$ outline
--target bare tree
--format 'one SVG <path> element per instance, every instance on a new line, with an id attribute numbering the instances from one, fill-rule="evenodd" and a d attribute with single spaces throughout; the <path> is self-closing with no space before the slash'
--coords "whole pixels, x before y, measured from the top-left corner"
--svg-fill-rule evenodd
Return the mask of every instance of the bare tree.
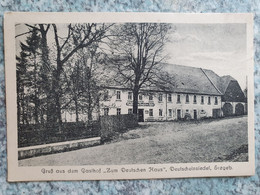
<path id="1" fill-rule="evenodd" d="M 61 115 L 61 101 L 62 91 L 61 84 L 62 86 L 61 79 L 61 75 L 63 71 L 64 67 L 67 61 L 77 52 L 82 48 L 91 47 L 91 45 L 102 40 L 106 35 L 105 35 L 110 25 L 91 23 L 93 24 L 79 24 L 71 25 L 73 24 L 68 25 L 67 30 L 67 37 L 61 37 L 58 32 L 57 24 L 52 24 L 54 34 L 56 53 L 55 59 L 56 67 L 53 78 L 52 87 L 52 93 L 55 94 L 55 106 L 56 110 L 54 115 L 57 116 L 57 120 L 60 124 L 62 122 Z"/>
<path id="2" fill-rule="evenodd" d="M 67 93 L 66 91 L 66 98 L 63 99 L 62 108 L 64 110 L 69 110 L 74 113 L 75 113 L 76 117 L 76 122 L 80 121 L 79 120 L 79 114 L 87 115 L 88 121 L 92 121 L 93 117 L 93 112 L 97 110 L 99 99 L 102 90 L 100 86 L 101 80 L 102 80 L 101 76 L 104 74 L 102 70 L 102 66 L 103 56 L 100 52 L 97 51 L 98 47 L 98 44 L 93 44 L 91 47 L 83 49 L 77 52 L 75 59 L 70 60 L 70 63 L 67 65 L 63 74 L 65 75 Z"/>
<path id="3" fill-rule="evenodd" d="M 110 62 L 116 73 L 115 78 L 116 82 L 120 83 L 120 84 L 131 88 L 133 92 L 133 113 L 137 114 L 138 110 L 138 94 L 141 88 L 143 87 L 152 85 L 157 78 L 157 74 L 161 69 L 160 65 L 166 59 L 166 55 L 163 55 L 164 48 L 167 41 L 169 41 L 169 34 L 172 28 L 170 24 L 156 23 L 127 23 L 118 25 L 112 30 L 115 37 L 111 42 L 112 57 L 110 58 Z"/>

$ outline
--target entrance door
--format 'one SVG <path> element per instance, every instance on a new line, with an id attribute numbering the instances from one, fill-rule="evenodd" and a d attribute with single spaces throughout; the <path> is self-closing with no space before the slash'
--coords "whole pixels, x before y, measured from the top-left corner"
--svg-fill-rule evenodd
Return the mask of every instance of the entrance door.
<path id="1" fill-rule="evenodd" d="M 194 110 L 194 118 L 196 121 L 197 117 L 197 110 Z"/>
<path id="2" fill-rule="evenodd" d="M 177 111 L 177 119 L 180 120 L 181 118 L 181 110 L 179 108 Z"/>
<path id="3" fill-rule="evenodd" d="M 219 118 L 220 116 L 220 109 L 213 109 L 213 115 L 212 113 L 213 117 L 214 118 Z"/>
<path id="4" fill-rule="evenodd" d="M 138 109 L 138 122 L 144 122 L 144 109 Z"/>

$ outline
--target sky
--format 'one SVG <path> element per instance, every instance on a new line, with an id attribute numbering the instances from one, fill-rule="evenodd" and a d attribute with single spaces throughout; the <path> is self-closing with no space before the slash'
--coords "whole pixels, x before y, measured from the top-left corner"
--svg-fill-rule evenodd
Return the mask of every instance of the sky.
<path id="1" fill-rule="evenodd" d="M 166 50 L 170 58 L 167 62 L 174 64 L 198 67 L 212 70 L 220 76 L 230 75 L 238 81 L 243 91 L 246 86 L 247 65 L 246 64 L 246 46 L 247 48 L 246 39 L 246 24 L 175 24 L 176 31 L 171 36 L 172 41 L 167 45 Z"/>
<path id="2" fill-rule="evenodd" d="M 165 46 L 165 54 L 168 54 L 169 58 L 167 62 L 173 64 L 189 66 L 213 70 L 218 76 L 230 75 L 238 81 L 242 89 L 245 89 L 246 85 L 247 66 L 246 63 L 246 49 L 247 45 L 246 40 L 246 24 L 185 24 L 173 24 L 175 31 L 170 35 L 171 41 Z M 16 34 L 20 34 L 28 30 L 24 25 L 16 25 Z M 26 36 L 22 36 L 16 39 L 17 43 L 20 41 L 24 41 Z M 60 24 L 58 28 L 63 29 L 68 25 Z M 67 32 L 58 31 L 65 36 Z M 53 37 L 49 37 L 49 38 L 53 41 Z M 17 47 L 17 54 L 19 50 Z"/>

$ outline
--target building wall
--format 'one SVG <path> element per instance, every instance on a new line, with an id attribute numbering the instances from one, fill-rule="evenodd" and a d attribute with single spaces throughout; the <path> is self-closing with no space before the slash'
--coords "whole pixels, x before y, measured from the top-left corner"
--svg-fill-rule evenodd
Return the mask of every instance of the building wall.
<path id="1" fill-rule="evenodd" d="M 184 118 L 185 113 L 189 113 L 192 119 L 194 117 L 194 109 L 197 114 L 197 118 L 208 117 L 212 117 L 213 109 L 221 109 L 221 96 L 220 96 L 202 95 L 196 94 L 196 102 L 194 102 L 194 95 L 192 94 L 171 93 L 171 102 L 169 98 L 169 94 L 158 92 L 139 92 L 143 99 L 139 99 L 139 104 L 138 109 L 143 109 L 144 113 L 144 121 L 171 120 L 177 120 L 177 113 L 180 112 L 181 118 Z M 105 114 L 104 108 L 109 110 L 109 115 L 116 115 L 119 108 L 121 114 L 128 114 L 128 110 L 132 109 L 133 97 L 130 100 L 128 96 L 130 91 L 124 90 L 112 89 L 108 90 L 109 98 L 105 101 L 101 102 L 101 115 Z M 159 101 L 159 94 L 163 95 L 162 96 L 162 101 Z M 188 95 L 189 102 L 186 102 L 186 95 Z M 152 100 L 149 100 L 149 95 L 153 96 Z M 179 94 L 180 96 L 180 102 L 177 101 Z M 205 102 L 201 102 L 202 97 L 203 96 Z M 217 99 L 217 104 L 215 104 L 215 96 Z M 121 98 L 117 97 L 119 92 Z M 210 97 L 210 104 L 208 101 L 208 97 Z M 160 115 L 160 111 L 161 109 L 161 117 Z M 152 117 L 151 114 L 151 109 L 152 111 Z"/>
<path id="2" fill-rule="evenodd" d="M 205 117 L 213 117 L 213 109 L 219 109 L 221 113 L 222 102 L 221 104 L 221 96 L 204 95 L 196 94 L 196 103 L 194 100 L 194 94 L 173 93 L 169 94 L 164 93 L 160 92 L 148 92 L 144 91 L 139 93 L 142 97 L 142 99 L 139 99 L 139 104 L 138 109 L 143 109 L 144 121 L 163 121 L 167 120 L 169 121 L 178 119 L 178 111 L 180 114 L 180 118 L 184 118 L 187 112 L 192 119 L 196 118 L 195 117 L 195 111 L 198 119 Z M 133 101 L 133 95 L 130 100 L 129 96 L 128 98 L 130 90 L 114 89 L 108 89 L 106 95 L 106 101 L 100 101 L 100 116 L 105 115 L 105 109 L 108 110 L 108 115 L 115 115 L 119 114 L 119 108 L 120 110 L 120 114 L 128 114 L 130 109 L 132 109 Z M 75 113 L 63 112 L 62 117 L 63 121 L 70 122 L 76 122 L 76 118 Z M 79 121 L 87 121 L 87 115 L 79 114 Z M 93 120 L 98 118 L 99 113 L 93 113 Z M 161 102 L 159 99 L 160 93 L 162 97 Z M 188 94 L 188 102 L 186 102 L 186 97 Z M 217 104 L 215 104 L 215 96 L 217 99 Z M 152 96 L 152 100 L 149 99 L 150 94 Z M 210 103 L 207 101 L 210 96 Z M 201 101 L 203 95 L 204 102 Z M 171 94 L 171 102 L 169 97 Z M 178 94 L 180 98 L 178 102 Z M 151 114 L 151 109 L 152 111 L 152 117 Z"/>

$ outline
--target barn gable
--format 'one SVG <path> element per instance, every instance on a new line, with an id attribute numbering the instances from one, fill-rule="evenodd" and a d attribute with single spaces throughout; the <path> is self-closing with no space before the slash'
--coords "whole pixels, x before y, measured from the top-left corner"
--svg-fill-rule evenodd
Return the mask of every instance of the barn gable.
<path id="1" fill-rule="evenodd" d="M 230 81 L 227 87 L 223 96 L 222 97 L 222 101 L 229 102 L 246 102 L 246 99 L 244 94 L 241 88 L 236 80 L 230 80 Z"/>
<path id="2" fill-rule="evenodd" d="M 215 73 L 213 71 L 204 69 L 204 70 L 210 79 L 221 92 L 223 94 L 222 99 L 222 101 L 227 102 L 246 102 L 246 98 L 239 84 L 236 79 L 235 79 L 229 75 L 223 76 L 221 77 L 219 76 Z"/>

